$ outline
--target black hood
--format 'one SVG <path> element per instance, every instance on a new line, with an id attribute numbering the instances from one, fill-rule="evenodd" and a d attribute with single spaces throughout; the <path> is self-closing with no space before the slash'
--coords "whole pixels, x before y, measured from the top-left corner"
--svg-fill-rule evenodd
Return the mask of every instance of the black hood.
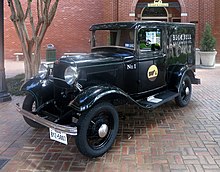
<path id="1" fill-rule="evenodd" d="M 126 57 L 132 56 L 132 53 L 128 52 L 94 52 L 96 53 L 80 54 L 72 56 L 62 56 L 60 60 L 60 62 L 68 63 L 70 64 L 74 64 L 79 67 L 83 66 L 94 65 L 104 64 L 117 62 L 121 62 Z"/>

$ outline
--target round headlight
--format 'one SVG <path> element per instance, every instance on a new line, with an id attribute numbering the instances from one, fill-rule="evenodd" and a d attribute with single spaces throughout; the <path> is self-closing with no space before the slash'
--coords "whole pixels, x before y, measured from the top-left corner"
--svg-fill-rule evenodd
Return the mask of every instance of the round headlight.
<path id="1" fill-rule="evenodd" d="M 71 67 L 66 68 L 64 75 L 64 78 L 67 84 L 72 85 L 74 83 L 78 76 L 77 68 L 75 67 L 69 66 Z"/>
<path id="2" fill-rule="evenodd" d="M 38 73 L 40 78 L 43 79 L 46 77 L 48 70 L 48 66 L 47 65 L 42 63 L 39 68 L 39 69 Z"/>

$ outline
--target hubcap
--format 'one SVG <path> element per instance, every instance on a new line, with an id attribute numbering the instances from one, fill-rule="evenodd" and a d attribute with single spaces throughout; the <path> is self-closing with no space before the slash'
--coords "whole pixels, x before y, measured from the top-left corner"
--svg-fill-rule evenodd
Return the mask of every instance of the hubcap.
<path id="1" fill-rule="evenodd" d="M 190 94 L 190 90 L 188 86 L 185 90 L 186 95 L 188 96 Z"/>
<path id="2" fill-rule="evenodd" d="M 107 135 L 108 131 L 108 126 L 106 124 L 102 124 L 98 131 L 99 135 L 99 137 L 103 138 Z"/>

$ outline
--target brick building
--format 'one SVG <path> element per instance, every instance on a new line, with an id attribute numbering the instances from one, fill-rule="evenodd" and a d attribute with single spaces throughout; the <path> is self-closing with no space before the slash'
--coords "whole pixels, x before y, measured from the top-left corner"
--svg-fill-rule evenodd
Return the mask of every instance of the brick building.
<path id="1" fill-rule="evenodd" d="M 90 34 L 88 30 L 91 24 L 104 22 L 119 21 L 144 20 L 157 20 L 175 22 L 191 22 L 196 23 L 197 31 L 197 47 L 199 47 L 199 41 L 206 22 L 210 23 L 213 29 L 213 33 L 217 39 L 217 51 L 219 52 L 217 60 L 220 62 L 220 10 L 220 0 L 162 0 L 163 6 L 165 7 L 152 7 L 154 2 L 155 1 L 161 1 L 161 0 L 89 0 L 85 1 L 79 0 L 71 1 L 73 0 L 66 0 L 64 1 L 60 1 L 56 15 L 52 24 L 46 33 L 44 41 L 42 45 L 42 57 L 45 57 L 46 45 L 51 43 L 54 44 L 57 50 L 57 57 L 59 57 L 65 52 L 89 52 L 90 47 L 89 42 Z M 6 2 L 5 3 L 5 58 L 14 58 L 13 55 L 16 52 L 21 52 L 21 47 L 12 23 L 10 20 L 10 12 Z"/>

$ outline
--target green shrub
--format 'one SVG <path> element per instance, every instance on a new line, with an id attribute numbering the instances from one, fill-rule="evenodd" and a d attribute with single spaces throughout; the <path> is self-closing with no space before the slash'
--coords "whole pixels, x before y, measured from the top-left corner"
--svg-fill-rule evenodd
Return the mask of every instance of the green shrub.
<path id="1" fill-rule="evenodd" d="M 18 75 L 14 76 L 16 77 L 8 78 L 6 80 L 8 88 L 8 92 L 12 95 L 17 95 L 15 96 L 22 95 L 22 92 L 20 90 L 21 85 L 24 83 L 24 79 L 25 75 L 24 74 L 20 74 Z"/>
<path id="2" fill-rule="evenodd" d="M 212 35 L 212 31 L 211 26 L 210 24 L 206 23 L 205 29 L 202 36 L 201 42 L 200 46 L 201 44 L 201 46 L 200 50 L 203 51 L 214 51 L 216 43 L 216 38 Z"/>

